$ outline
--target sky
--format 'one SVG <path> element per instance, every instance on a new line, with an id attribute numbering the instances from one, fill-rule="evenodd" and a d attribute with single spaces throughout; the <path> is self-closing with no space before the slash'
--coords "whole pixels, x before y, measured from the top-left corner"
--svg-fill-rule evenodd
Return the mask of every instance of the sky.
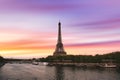
<path id="1" fill-rule="evenodd" d="M 120 0 L 0 0 L 0 55 L 6 58 L 34 58 L 45 57 L 49 55 L 53 55 L 53 53 L 55 50 L 56 45 L 57 41 L 58 23 L 60 19 L 60 21 L 62 25 L 62 37 L 65 50 L 69 55 L 89 55 L 104 54 L 116 51 L 120 51 Z"/>

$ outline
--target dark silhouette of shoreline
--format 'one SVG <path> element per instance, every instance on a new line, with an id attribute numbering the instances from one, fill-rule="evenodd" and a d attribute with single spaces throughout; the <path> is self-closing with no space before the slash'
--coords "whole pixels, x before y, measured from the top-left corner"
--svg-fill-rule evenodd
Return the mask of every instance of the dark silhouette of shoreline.
<path id="1" fill-rule="evenodd" d="M 77 62 L 88 63 L 92 63 L 90 62 L 95 63 L 105 62 L 105 60 L 112 60 L 116 63 L 120 63 L 120 52 L 118 51 L 116 52 L 114 52 L 106 54 L 101 55 L 97 54 L 93 56 L 94 55 L 72 55 L 58 56 L 49 56 L 45 58 L 39 58 L 38 61 L 45 62 L 66 62 L 64 61 L 69 62 Z"/>
<path id="2" fill-rule="evenodd" d="M 1 56 L 0 57 L 0 67 L 1 67 L 6 63 L 4 58 Z"/>
<path id="3" fill-rule="evenodd" d="M 51 66 L 58 66 L 56 65 L 65 66 L 73 66 L 82 67 L 86 68 L 84 67 L 88 67 L 91 68 L 89 67 L 94 68 L 98 67 L 111 68 L 120 68 L 120 52 L 118 51 L 119 52 L 114 52 L 106 54 L 100 55 L 96 54 L 95 56 L 89 55 L 73 55 L 59 56 L 49 56 L 45 58 L 41 58 L 37 61 L 44 62 L 48 62 L 48 65 Z"/>
<path id="4" fill-rule="evenodd" d="M 99 66 L 103 66 L 105 63 L 110 64 L 112 63 L 112 66 L 111 65 L 107 67 L 114 67 L 115 67 L 117 65 L 119 68 L 120 66 L 120 52 L 118 51 L 116 52 L 114 52 L 106 54 L 101 55 L 97 54 L 95 56 L 91 55 L 73 55 L 57 56 L 49 56 L 45 58 L 41 58 L 25 59 L 5 59 L 2 57 L 0 57 L 0 66 L 2 66 L 6 63 L 13 63 L 15 62 L 21 64 L 21 63 L 25 63 L 40 62 L 47 62 L 49 66 L 50 65 L 56 65 L 71 66 L 78 66 L 87 67 L 85 66 L 90 67 L 94 67 L 92 66 L 96 67 Z M 114 63 L 115 65 L 115 66 L 113 66 Z"/>

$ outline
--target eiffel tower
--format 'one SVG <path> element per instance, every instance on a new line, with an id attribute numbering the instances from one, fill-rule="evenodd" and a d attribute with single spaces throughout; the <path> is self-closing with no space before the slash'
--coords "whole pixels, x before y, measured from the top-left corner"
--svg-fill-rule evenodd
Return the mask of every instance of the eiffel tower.
<path id="1" fill-rule="evenodd" d="M 64 47 L 62 43 L 62 39 L 61 28 L 61 23 L 59 21 L 58 26 L 58 38 L 55 51 L 53 54 L 53 56 L 63 56 L 67 54 L 64 50 Z"/>

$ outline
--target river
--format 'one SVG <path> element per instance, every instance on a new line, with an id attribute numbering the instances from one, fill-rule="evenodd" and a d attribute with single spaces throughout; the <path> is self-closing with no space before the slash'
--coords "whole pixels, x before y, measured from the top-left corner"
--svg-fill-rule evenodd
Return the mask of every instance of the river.
<path id="1" fill-rule="evenodd" d="M 42 63 L 38 64 L 40 65 L 27 64 L 23 64 L 11 63 L 13 64 L 8 63 L 4 65 L 5 66 L 0 67 L 0 80 L 120 80 L 120 70 L 114 69 L 109 69 L 111 68 L 107 69 L 83 69 L 75 67 L 64 67 L 56 66 L 58 67 L 54 66 L 47 66 Z"/>

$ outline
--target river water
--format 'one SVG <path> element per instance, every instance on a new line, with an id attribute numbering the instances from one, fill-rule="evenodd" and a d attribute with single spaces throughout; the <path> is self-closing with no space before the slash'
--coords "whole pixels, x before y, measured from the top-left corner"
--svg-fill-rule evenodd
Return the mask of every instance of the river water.
<path id="1" fill-rule="evenodd" d="M 120 80 L 120 70 L 114 69 L 109 69 L 111 68 L 107 69 L 83 69 L 75 67 L 64 67 L 56 66 L 58 67 L 54 66 L 46 66 L 43 64 L 42 63 L 38 65 L 28 64 L 19 64 L 15 63 L 11 64 L 8 63 L 4 65 L 5 66 L 0 67 L 0 80 Z"/>

